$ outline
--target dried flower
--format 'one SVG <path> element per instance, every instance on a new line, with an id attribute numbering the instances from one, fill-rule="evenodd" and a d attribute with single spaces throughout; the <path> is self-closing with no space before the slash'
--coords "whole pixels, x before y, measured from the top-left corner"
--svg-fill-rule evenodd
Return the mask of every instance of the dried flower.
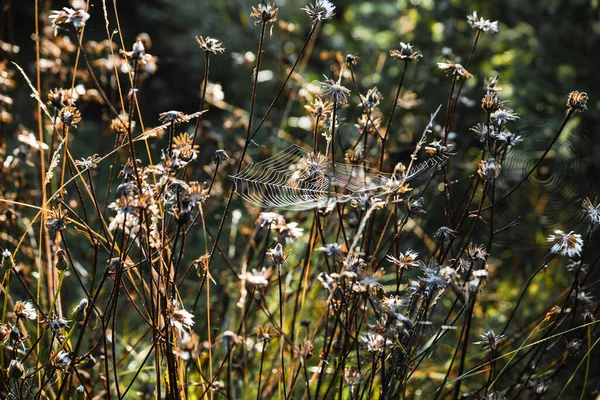
<path id="1" fill-rule="evenodd" d="M 341 85 L 342 73 L 340 73 L 337 81 L 330 79 L 325 76 L 326 81 L 320 83 L 323 95 L 325 97 L 334 104 L 339 107 L 347 103 L 348 99 L 346 98 L 351 91 L 345 87 Z"/>
<path id="2" fill-rule="evenodd" d="M 351 54 L 347 54 L 345 59 L 346 63 L 346 65 L 348 65 L 349 69 L 352 65 L 356 65 L 358 63 L 359 57 L 356 55 Z"/>
<path id="3" fill-rule="evenodd" d="M 262 0 L 261 4 L 256 7 L 252 7 L 253 12 L 249 15 L 255 19 L 255 24 L 264 23 L 272 23 L 277 20 L 277 16 L 278 10 L 273 3 L 269 3 L 268 0 Z"/>
<path id="4" fill-rule="evenodd" d="M 496 92 L 492 92 L 485 95 L 482 100 L 481 105 L 483 110 L 490 114 L 493 113 L 501 108 L 504 103 L 500 101 Z"/>
<path id="5" fill-rule="evenodd" d="M 506 108 L 501 108 L 491 114 L 492 121 L 496 122 L 499 126 L 503 125 L 510 121 L 514 121 L 520 118 L 513 110 Z"/>
<path id="6" fill-rule="evenodd" d="M 86 158 L 82 158 L 81 160 L 77 160 L 75 161 L 75 165 L 80 168 L 89 169 L 93 169 L 97 168 L 98 163 L 102 160 L 101 159 L 98 155 L 99 154 L 95 154 L 91 156 Z"/>
<path id="7" fill-rule="evenodd" d="M 386 258 L 400 269 L 404 269 L 408 268 L 412 266 L 418 266 L 419 264 L 417 260 L 418 254 L 412 250 L 408 250 L 404 253 L 400 252 L 398 258 L 392 256 L 388 254 Z"/>
<path id="8" fill-rule="evenodd" d="M 182 338 L 186 332 L 189 331 L 194 324 L 193 318 L 194 318 L 193 314 L 189 312 L 181 307 L 178 300 L 173 299 L 168 309 L 170 323 L 172 327 L 176 328 Z"/>
<path id="9" fill-rule="evenodd" d="M 255 329 L 257 339 L 265 343 L 269 343 L 270 342 L 275 338 L 279 336 L 277 331 L 270 325 L 260 325 Z"/>
<path id="10" fill-rule="evenodd" d="M 220 42 L 216 39 L 208 37 L 204 38 L 201 35 L 200 37 L 196 36 L 196 40 L 198 43 L 201 49 L 208 53 L 217 54 L 223 53 L 226 49 L 222 47 L 222 42 Z"/>
<path id="11" fill-rule="evenodd" d="M 441 62 L 437 64 L 439 69 L 443 70 L 444 72 L 457 75 L 462 78 L 467 79 L 472 77 L 473 75 L 466 70 L 461 64 L 448 62 L 446 63 L 441 63 Z"/>
<path id="12" fill-rule="evenodd" d="M 583 201 L 582 205 L 584 212 L 588 215 L 590 219 L 593 224 L 600 224 L 600 204 L 595 201 L 593 202 L 588 198 L 587 198 Z"/>
<path id="13" fill-rule="evenodd" d="M 489 330 L 481 335 L 482 340 L 473 343 L 477 345 L 481 345 L 484 350 L 487 349 L 496 350 L 499 344 L 505 339 L 505 335 L 496 335 L 493 330 Z"/>
<path id="14" fill-rule="evenodd" d="M 168 123 L 177 124 L 183 123 L 189 121 L 188 117 L 182 112 L 180 111 L 171 110 L 171 111 L 164 112 L 159 114 L 159 121 L 164 124 Z"/>
<path id="15" fill-rule="evenodd" d="M 119 134 L 124 134 L 128 133 L 129 127 L 131 123 L 132 130 L 135 126 L 135 121 L 130 122 L 129 115 L 121 113 L 119 116 L 114 118 L 111 122 L 111 127 L 110 125 L 111 130 Z"/>
<path id="16" fill-rule="evenodd" d="M 336 258 L 343 255 L 342 245 L 338 243 L 330 243 L 318 248 L 315 250 L 325 252 L 329 257 Z"/>
<path id="17" fill-rule="evenodd" d="M 58 27 L 62 27 L 64 25 L 72 25 L 75 30 L 78 31 L 85 26 L 86 22 L 90 17 L 88 13 L 82 10 L 74 10 L 67 7 L 63 7 L 61 11 L 55 10 L 51 12 L 49 18 L 52 25 L 55 29 L 55 37 L 57 32 Z"/>
<path id="18" fill-rule="evenodd" d="M 240 279 L 245 279 L 248 283 L 252 285 L 257 286 L 267 287 L 269 283 L 268 280 L 272 273 L 272 268 L 267 269 L 263 267 L 259 270 L 254 269 L 250 272 L 246 272 L 245 276 L 240 276 Z"/>
<path id="19" fill-rule="evenodd" d="M 283 250 L 283 246 L 279 243 L 274 248 L 267 250 L 267 254 L 274 264 L 279 268 L 281 267 L 283 263 L 287 260 L 288 256 L 288 253 Z"/>
<path id="20" fill-rule="evenodd" d="M 422 57 L 421 53 L 413 50 L 412 45 L 409 43 L 400 42 L 400 49 L 389 50 L 392 57 L 406 62 L 411 61 L 415 62 L 419 61 Z"/>
<path id="21" fill-rule="evenodd" d="M 486 20 L 482 17 L 478 19 L 477 13 L 475 10 L 472 14 L 467 16 L 467 20 L 469 25 L 474 29 L 479 30 L 484 32 L 488 32 L 497 33 L 498 31 L 498 21 L 494 21 Z"/>
<path id="22" fill-rule="evenodd" d="M 216 150 L 211 160 L 212 160 L 213 163 L 218 164 L 228 161 L 230 158 L 226 152 L 226 151 L 222 149 L 217 149 L 219 150 Z"/>
<path id="23" fill-rule="evenodd" d="M 474 262 L 479 260 L 484 261 L 487 259 L 488 253 L 483 245 L 475 245 L 472 243 L 469 245 L 466 250 L 466 254 L 469 259 Z"/>
<path id="24" fill-rule="evenodd" d="M 335 15 L 335 7 L 330 1 L 326 0 L 316 0 L 314 4 L 311 4 L 301 9 L 306 12 L 314 23 L 316 23 L 330 19 Z"/>
<path id="25" fill-rule="evenodd" d="M 589 98 L 586 92 L 573 91 L 569 95 L 567 105 L 569 109 L 581 112 L 587 110 L 586 104 Z"/>
<path id="26" fill-rule="evenodd" d="M 381 93 L 378 91 L 377 86 L 373 88 L 369 89 L 366 95 L 367 96 L 360 95 L 361 98 L 365 108 L 371 110 L 378 106 L 382 97 Z"/>
<path id="27" fill-rule="evenodd" d="M 312 114 L 314 118 L 320 118 L 326 115 L 331 112 L 333 104 L 329 102 L 323 102 L 320 96 L 316 96 L 316 97 L 312 104 L 306 105 L 305 104 L 305 108 Z"/>
<path id="28" fill-rule="evenodd" d="M 15 315 L 18 319 L 22 319 L 35 320 L 37 319 L 37 312 L 32 302 L 28 301 L 24 302 L 20 301 L 17 301 L 14 306 L 13 311 Z"/>
<path id="29" fill-rule="evenodd" d="M 70 219 L 64 214 L 61 208 L 58 208 L 51 211 L 48 216 L 46 220 L 46 226 L 51 236 L 53 237 L 59 232 L 65 229 L 68 224 L 70 223 Z"/>
<path id="30" fill-rule="evenodd" d="M 8 249 L 4 249 L 2 252 L 2 258 L 1 267 L 0 267 L 2 270 L 6 269 L 10 269 L 15 266 L 14 265 L 14 261 L 11 253 Z"/>
<path id="31" fill-rule="evenodd" d="M 53 333 L 58 333 L 63 329 L 69 329 L 69 321 L 62 317 L 58 317 L 49 321 L 48 324 L 49 327 Z"/>
<path id="32" fill-rule="evenodd" d="M 577 234 L 572 231 L 567 233 L 561 230 L 555 230 L 553 235 L 548 235 L 547 242 L 555 242 L 551 249 L 551 253 L 558 254 L 565 256 L 572 257 L 579 256 L 582 250 L 583 245 L 583 241 L 581 235 Z"/>
<path id="33" fill-rule="evenodd" d="M 79 111 L 73 105 L 69 105 L 64 107 L 59 111 L 58 116 L 62 123 L 70 127 L 77 128 L 77 124 L 81 121 L 81 115 Z"/>
<path id="34" fill-rule="evenodd" d="M 501 165 L 493 158 L 488 158 L 490 159 L 480 161 L 479 166 L 477 172 L 483 179 L 488 180 L 495 179 L 499 174 L 501 169 Z"/>

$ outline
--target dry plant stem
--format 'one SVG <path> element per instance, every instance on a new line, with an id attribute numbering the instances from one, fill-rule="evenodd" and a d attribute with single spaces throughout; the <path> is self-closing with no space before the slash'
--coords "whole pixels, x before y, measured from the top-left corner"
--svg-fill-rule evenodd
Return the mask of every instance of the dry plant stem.
<path id="1" fill-rule="evenodd" d="M 283 92 L 287 83 L 294 72 L 299 62 L 303 57 L 306 50 L 312 38 L 319 23 L 317 22 L 312 24 L 311 29 L 296 59 L 284 81 L 280 87 L 274 99 L 271 103 L 260 122 L 249 137 L 248 141 L 252 140 L 264 123 L 272 110 L 276 102 L 279 98 Z M 258 74 L 259 63 L 257 60 L 257 67 L 256 74 Z M 261 53 L 258 53 L 258 59 L 260 59 Z M 248 133 L 251 128 L 249 124 Z M 252 119 L 252 113 L 249 118 Z M 264 22 L 262 26 L 265 26 Z"/>
<path id="2" fill-rule="evenodd" d="M 379 163 L 379 171 L 383 171 L 383 166 L 385 155 L 386 147 L 386 143 L 389 133 L 389 132 L 399 100 L 402 87 L 408 65 L 408 61 L 404 61 L 404 66 L 403 70 L 392 108 L 384 134 L 381 140 L 381 153 Z"/>
<path id="3" fill-rule="evenodd" d="M 251 102 L 248 125 L 245 142 L 238 164 L 236 173 L 240 172 L 243 165 L 244 158 L 250 143 L 251 143 L 251 136 L 250 134 L 252 123 L 256 98 L 256 94 L 258 83 L 258 76 L 261 64 L 266 26 L 266 22 L 261 23 L 261 30 L 257 55 L 257 63 L 254 72 L 254 79 L 251 97 Z M 221 220 L 207 264 L 207 274 L 210 268 L 216 250 L 216 246 L 224 229 L 225 221 L 227 218 L 232 199 L 234 194 L 234 190 L 231 190 Z M 200 292 L 199 290 L 193 305 L 192 310 L 195 311 L 200 296 Z"/>

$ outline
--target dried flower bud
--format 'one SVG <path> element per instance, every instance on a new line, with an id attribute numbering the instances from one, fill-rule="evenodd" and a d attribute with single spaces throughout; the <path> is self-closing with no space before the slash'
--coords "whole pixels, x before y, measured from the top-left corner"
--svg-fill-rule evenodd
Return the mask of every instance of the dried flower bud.
<path id="1" fill-rule="evenodd" d="M 496 92 L 493 92 L 488 94 L 483 97 L 481 105 L 483 110 L 487 112 L 489 114 L 493 113 L 499 110 L 502 106 L 502 102 L 500 101 Z"/>
<path id="2" fill-rule="evenodd" d="M 226 151 L 222 149 L 217 149 L 219 150 L 216 150 L 212 158 L 212 162 L 216 164 L 219 164 L 225 161 L 228 161 L 230 158 L 226 152 Z"/>
<path id="3" fill-rule="evenodd" d="M 587 108 L 586 104 L 588 100 L 588 96 L 586 92 L 573 91 L 569 95 L 567 103 L 568 108 L 572 110 L 582 112 L 588 109 Z"/>
<path id="4" fill-rule="evenodd" d="M 69 264 L 67 260 L 67 255 L 64 249 L 60 248 L 55 252 L 56 259 L 57 258 L 55 266 L 59 271 L 65 271 L 69 268 Z"/>
<path id="5" fill-rule="evenodd" d="M 283 247 L 279 242 L 275 247 L 267 251 L 267 254 L 272 261 L 277 267 L 281 267 L 282 264 L 286 261 L 288 257 L 288 253 L 283 250 Z"/>
<path id="6" fill-rule="evenodd" d="M 81 115 L 79 111 L 73 106 L 69 105 L 64 107 L 59 111 L 58 116 L 62 123 L 70 127 L 77 128 L 77 124 L 81 121 Z"/>
<path id="7" fill-rule="evenodd" d="M 400 42 L 400 49 L 389 50 L 392 57 L 406 62 L 411 61 L 416 62 L 420 60 L 423 56 L 420 52 L 414 51 L 412 45 L 409 43 Z"/>

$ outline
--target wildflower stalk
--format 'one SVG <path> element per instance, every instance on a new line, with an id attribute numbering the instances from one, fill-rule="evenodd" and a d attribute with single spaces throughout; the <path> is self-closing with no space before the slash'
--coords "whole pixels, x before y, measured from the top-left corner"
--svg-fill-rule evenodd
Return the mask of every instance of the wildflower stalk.
<path id="1" fill-rule="evenodd" d="M 409 62 L 408 60 L 405 60 L 403 70 L 392 108 L 384 134 L 381 140 L 381 153 L 379 163 L 379 170 L 381 171 L 383 170 L 383 166 L 386 148 L 386 143 L 389 132 L 399 100 L 402 87 L 405 76 Z"/>
<path id="2" fill-rule="evenodd" d="M 249 117 L 245 143 L 237 167 L 236 173 L 240 173 L 243 163 L 248 148 L 251 141 L 251 135 L 250 135 L 256 99 L 256 95 L 258 83 L 258 75 L 259 73 L 263 50 L 264 40 L 267 22 L 263 21 L 261 24 L 261 30 L 257 55 L 257 62 L 254 74 L 254 80 L 252 90 Z M 225 223 L 233 197 L 235 191 L 231 190 L 217 231 L 212 249 L 207 264 L 207 270 L 209 270 L 216 250 L 216 246 L 223 231 Z M 195 311 L 200 294 L 199 290 L 192 308 Z"/>

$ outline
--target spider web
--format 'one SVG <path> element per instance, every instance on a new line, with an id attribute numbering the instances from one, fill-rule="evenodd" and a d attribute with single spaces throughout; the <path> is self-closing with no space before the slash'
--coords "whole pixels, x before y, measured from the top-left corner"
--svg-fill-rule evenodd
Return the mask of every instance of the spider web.
<path id="1" fill-rule="evenodd" d="M 239 173 L 230 177 L 234 180 L 236 193 L 246 201 L 259 207 L 268 208 L 279 208 L 295 211 L 300 211 L 331 206 L 339 202 L 343 203 L 363 195 L 372 195 L 383 194 L 401 182 L 412 180 L 436 169 L 446 161 L 447 157 L 435 156 L 411 169 L 409 175 L 398 174 L 394 176 L 360 165 L 333 163 L 324 156 L 295 145 L 292 145 L 277 154 L 260 162 L 250 163 Z"/>

